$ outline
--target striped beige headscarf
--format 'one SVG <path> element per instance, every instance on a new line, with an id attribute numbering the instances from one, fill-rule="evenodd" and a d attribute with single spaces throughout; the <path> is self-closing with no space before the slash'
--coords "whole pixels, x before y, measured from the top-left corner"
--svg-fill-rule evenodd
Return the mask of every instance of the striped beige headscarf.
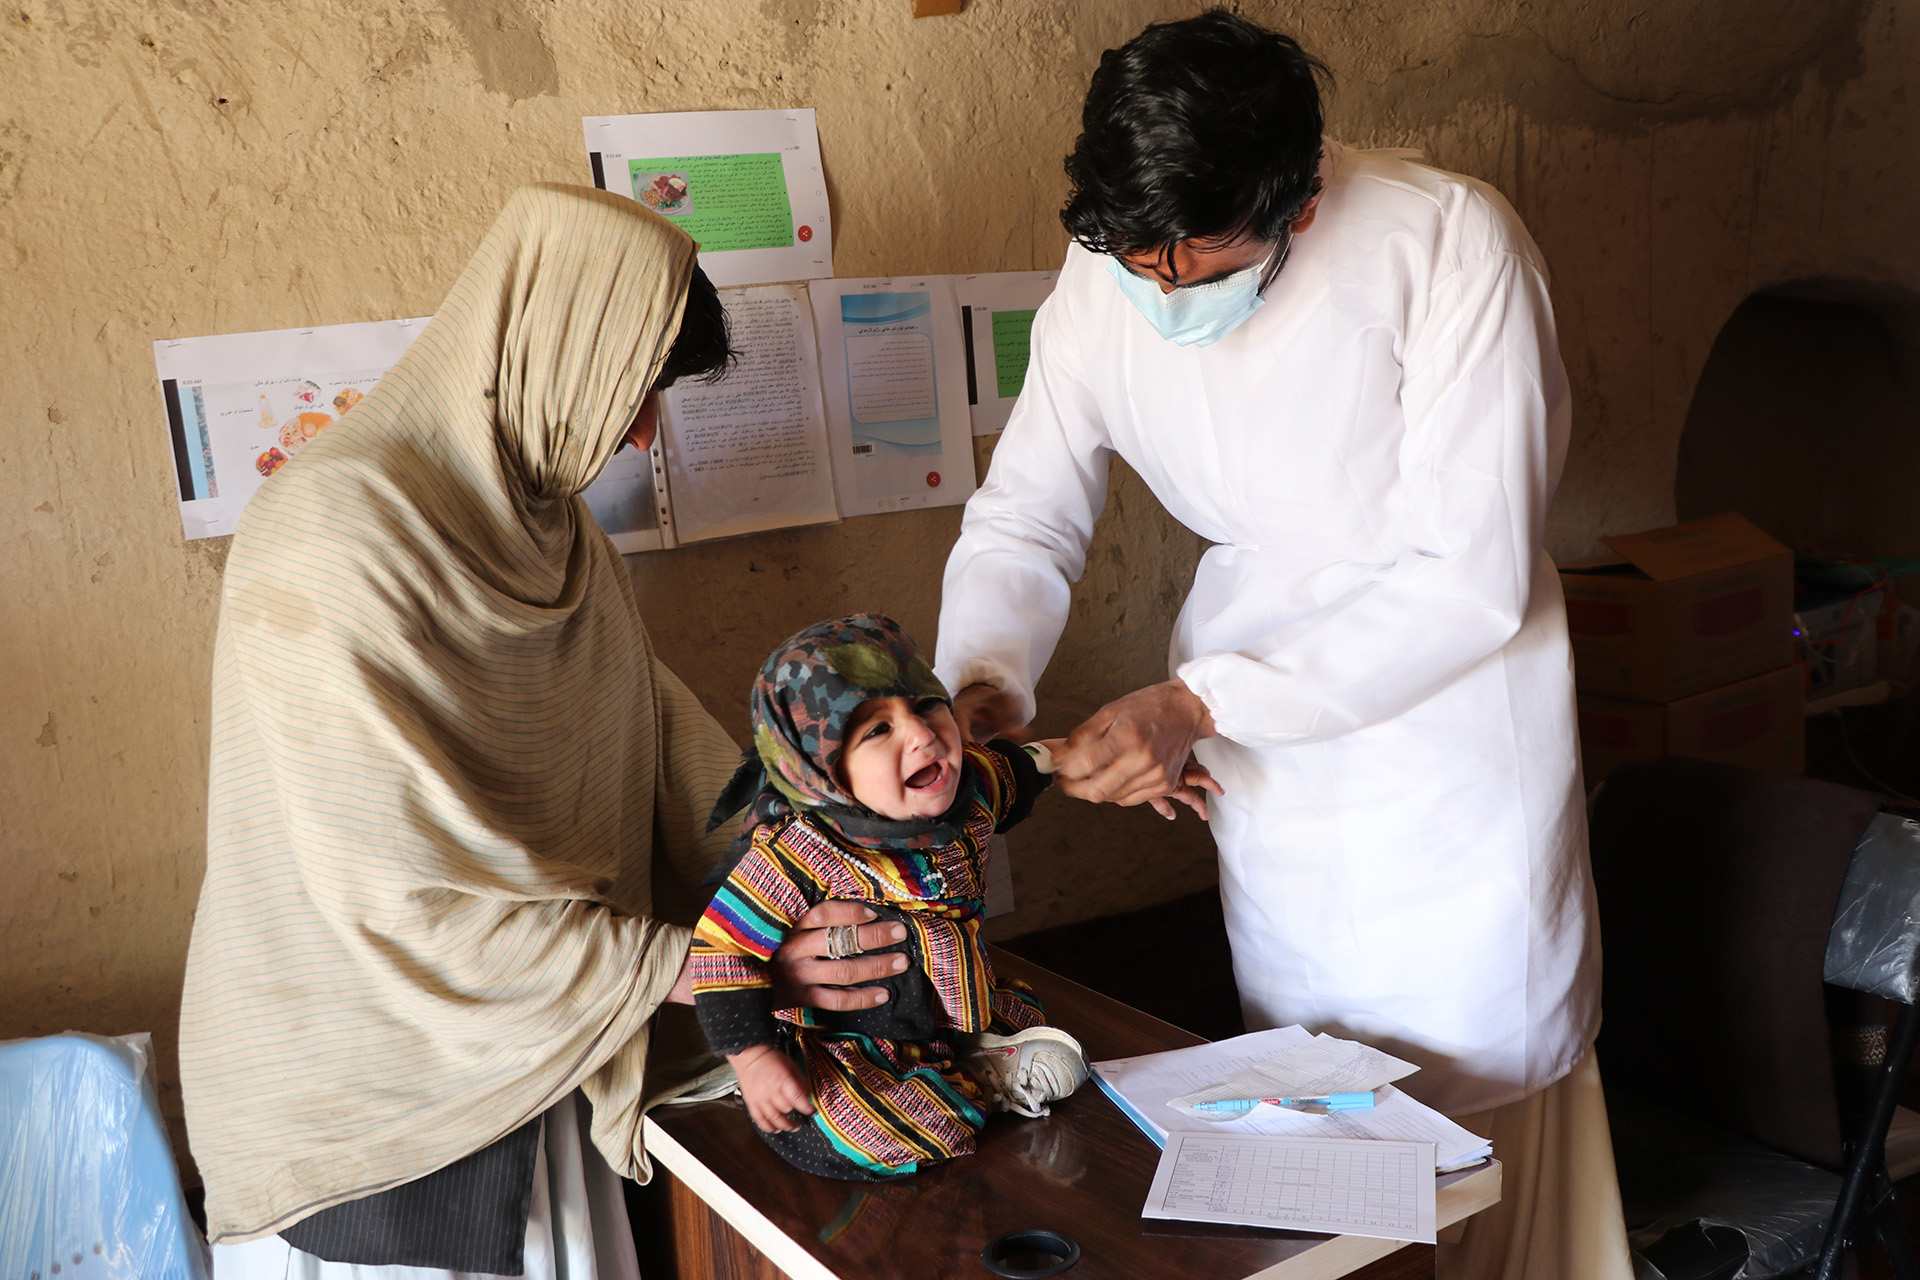
<path id="1" fill-rule="evenodd" d="M 610 460 L 678 329 L 696 248 L 681 231 L 633 202 L 587 189 L 540 185 L 516 192 L 421 338 L 363 401 L 266 484 L 247 508 L 229 554 L 214 661 L 208 865 L 190 950 L 180 1033 L 191 1149 L 206 1180 L 210 1238 L 231 1243 L 271 1233 L 318 1210 L 426 1175 L 512 1131 L 579 1086 L 593 1102 L 593 1141 L 619 1172 L 645 1173 L 639 1137 L 649 1020 L 681 969 L 689 931 L 653 920 L 656 861 L 692 886 L 726 841 L 701 823 L 737 760 L 737 748 L 653 654 L 622 562 L 578 495 Z"/>

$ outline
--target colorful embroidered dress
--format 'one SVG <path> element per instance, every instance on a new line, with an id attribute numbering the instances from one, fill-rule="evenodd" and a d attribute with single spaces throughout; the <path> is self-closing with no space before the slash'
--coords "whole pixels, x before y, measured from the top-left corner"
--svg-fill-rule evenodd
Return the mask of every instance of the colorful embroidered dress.
<path id="1" fill-rule="evenodd" d="M 690 960 L 698 1016 L 713 1048 L 724 1055 L 774 1043 L 802 1065 L 816 1110 L 810 1126 L 762 1136 L 791 1164 L 828 1176 L 875 1179 L 911 1174 L 920 1164 L 970 1152 L 987 1113 L 981 1089 L 956 1064 L 966 1035 L 986 1031 L 1007 1034 L 1043 1023 L 1038 1002 L 1020 985 L 997 986 L 979 938 L 989 837 L 1024 818 L 1047 781 L 1020 748 L 1004 743 L 966 747 L 952 806 L 937 817 L 895 821 L 865 809 L 835 781 L 849 719 L 868 699 L 896 697 L 951 704 L 914 641 L 890 618 L 864 614 L 817 624 L 789 639 L 764 664 L 751 695 L 755 746 L 714 811 L 715 825 L 748 807 L 727 875 L 695 933 Z M 880 980 L 890 998 L 877 1008 L 845 1012 L 774 1008 L 767 962 L 801 914 L 827 898 L 868 902 L 879 918 L 903 921 L 908 937 L 882 951 L 904 951 L 910 962 L 902 973 Z"/>
<path id="2" fill-rule="evenodd" d="M 812 1122 L 839 1154 L 876 1174 L 905 1174 L 923 1163 L 970 1153 L 987 1114 L 980 1089 L 956 1064 L 961 1034 L 991 1030 L 1004 1035 L 1045 1021 L 1036 998 L 1019 986 L 997 985 L 979 937 L 987 841 L 1017 798 L 1016 764 L 1000 750 L 969 745 L 965 756 L 977 779 L 974 802 L 958 841 L 927 850 L 863 849 L 841 845 L 802 816 L 791 816 L 755 829 L 750 850 L 722 886 L 695 931 L 691 962 L 697 1010 L 716 1052 L 731 1053 L 777 1040 L 801 1060 L 817 1111 Z M 805 1009 L 773 1009 L 768 964 L 795 918 L 829 898 L 873 903 L 878 914 L 906 922 L 909 938 L 897 947 L 914 959 L 887 1003 L 872 1010 L 838 1014 Z"/>

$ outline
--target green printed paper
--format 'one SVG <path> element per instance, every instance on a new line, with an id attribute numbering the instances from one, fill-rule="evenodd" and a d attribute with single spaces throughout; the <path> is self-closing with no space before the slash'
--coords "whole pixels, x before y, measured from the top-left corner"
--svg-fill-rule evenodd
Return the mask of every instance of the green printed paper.
<path id="1" fill-rule="evenodd" d="M 698 242 L 703 252 L 792 247 L 795 243 L 792 213 L 780 153 L 628 159 L 633 198 L 669 217 Z"/>
<path id="2" fill-rule="evenodd" d="M 1037 310 L 1004 310 L 991 313 L 992 335 L 998 398 L 1005 399 L 1016 397 L 1022 389 L 1030 358 L 1031 327 Z"/>

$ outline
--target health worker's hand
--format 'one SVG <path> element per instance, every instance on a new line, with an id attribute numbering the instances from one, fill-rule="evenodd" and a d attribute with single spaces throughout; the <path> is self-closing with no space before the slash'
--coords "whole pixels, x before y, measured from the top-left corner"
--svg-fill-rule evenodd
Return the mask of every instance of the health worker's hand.
<path id="1" fill-rule="evenodd" d="M 856 924 L 858 945 L 865 952 L 903 941 L 906 927 L 897 921 L 878 922 L 869 907 L 853 902 L 831 900 L 818 904 L 800 917 L 770 961 L 775 1006 L 782 1008 L 804 1006 L 836 1012 L 873 1008 L 889 999 L 885 988 L 856 986 L 901 972 L 907 965 L 907 957 L 899 952 L 837 959 L 828 959 L 826 928 L 831 925 Z"/>
<path id="2" fill-rule="evenodd" d="M 1201 699 L 1176 678 L 1123 696 L 1103 707 L 1068 736 L 1064 752 L 1055 753 L 1054 783 L 1074 798 L 1128 806 L 1147 803 L 1168 820 L 1175 818 L 1174 802 L 1184 804 L 1206 818 L 1205 792 L 1223 796 L 1223 787 L 1191 757 L 1193 743 L 1215 735 L 1212 717 Z"/>
<path id="3" fill-rule="evenodd" d="M 1177 801 L 1193 810 L 1202 821 L 1208 820 L 1209 814 L 1205 793 L 1209 791 L 1216 795 L 1224 795 L 1223 787 L 1204 766 L 1192 759 L 1182 769 L 1181 784 L 1166 797 L 1151 797 L 1146 802 L 1168 821 L 1174 821 L 1177 815 L 1172 803 Z"/>
<path id="4" fill-rule="evenodd" d="M 976 682 L 963 688 L 953 698 L 953 714 L 963 734 L 969 742 L 984 743 L 996 738 L 1003 738 L 1017 743 L 1026 741 L 1025 723 L 1021 720 L 1018 700 L 1014 695 L 996 686 Z"/>
<path id="5" fill-rule="evenodd" d="M 796 1130 L 801 1124 L 791 1114 L 811 1115 L 813 1111 L 806 1082 L 798 1068 L 790 1058 L 772 1044 L 753 1047 L 728 1057 L 738 1076 L 743 1098 L 754 1124 L 763 1131 L 775 1132 Z"/>

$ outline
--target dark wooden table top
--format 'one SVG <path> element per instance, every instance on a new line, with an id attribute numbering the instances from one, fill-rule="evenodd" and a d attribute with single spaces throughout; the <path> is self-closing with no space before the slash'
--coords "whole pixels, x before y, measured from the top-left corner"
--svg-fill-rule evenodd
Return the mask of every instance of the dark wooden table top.
<path id="1" fill-rule="evenodd" d="M 840 1279 L 990 1275 L 978 1258 L 985 1243 L 1004 1232 L 1036 1228 L 1058 1231 L 1076 1240 L 1083 1251 L 1070 1280 L 1104 1277 L 1234 1280 L 1270 1271 L 1275 1276 L 1340 1276 L 1397 1248 L 1394 1243 L 1257 1228 L 1147 1220 L 1140 1217 L 1160 1152 L 1091 1082 L 1041 1120 L 999 1115 L 986 1127 L 975 1155 L 937 1165 L 900 1184 L 856 1184 L 809 1176 L 786 1165 L 758 1138 L 738 1098 L 653 1110 L 649 1120 L 673 1141 L 649 1143 L 656 1156 L 749 1237 L 768 1223 L 787 1239 L 778 1252 L 754 1241 L 790 1272 L 808 1271 L 807 1260 Z M 991 953 L 998 977 L 1025 979 L 1045 1001 L 1050 1020 L 1076 1035 L 1094 1061 L 1200 1044 L 1201 1039 L 996 948 Z M 1497 1198 L 1497 1165 L 1491 1177 L 1476 1179 L 1474 1209 Z M 716 1181 L 740 1195 L 731 1212 L 700 1184 Z M 757 1214 L 765 1224 L 736 1221 Z M 689 1156 L 702 1168 L 680 1168 Z"/>

